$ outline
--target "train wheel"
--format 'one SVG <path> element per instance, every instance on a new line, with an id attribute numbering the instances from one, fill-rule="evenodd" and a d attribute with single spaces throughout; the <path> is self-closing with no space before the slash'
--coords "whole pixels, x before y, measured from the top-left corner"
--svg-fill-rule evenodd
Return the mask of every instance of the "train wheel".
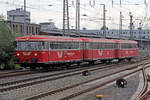
<path id="1" fill-rule="evenodd" d="M 94 65 L 94 61 L 90 61 L 89 64 Z"/>
<path id="2" fill-rule="evenodd" d="M 111 60 L 108 60 L 107 62 L 108 64 L 111 63 Z"/>
<path id="3" fill-rule="evenodd" d="M 118 63 L 119 62 L 123 61 L 123 59 L 118 59 Z"/>
<path id="4" fill-rule="evenodd" d="M 77 64 L 79 67 L 81 63 L 79 62 Z"/>
<path id="5" fill-rule="evenodd" d="M 34 66 L 30 66 L 30 70 L 36 70 L 36 67 Z"/>
<path id="6" fill-rule="evenodd" d="M 126 59 L 130 62 L 131 62 L 131 58 Z"/>
<path id="7" fill-rule="evenodd" d="M 102 63 L 106 63 L 106 60 L 101 60 Z"/>
<path id="8" fill-rule="evenodd" d="M 71 66 L 71 64 L 66 64 L 66 69 L 69 69 Z"/>

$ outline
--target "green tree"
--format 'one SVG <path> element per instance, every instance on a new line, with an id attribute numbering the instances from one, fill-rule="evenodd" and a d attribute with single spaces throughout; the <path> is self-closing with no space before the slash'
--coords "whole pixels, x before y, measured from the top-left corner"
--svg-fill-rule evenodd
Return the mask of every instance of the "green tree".
<path id="1" fill-rule="evenodd" d="M 8 28 L 8 26 L 3 19 L 1 22 L 0 20 L 0 67 L 4 67 L 2 68 L 7 69 L 14 68 L 15 65 L 13 63 L 13 55 L 14 47 L 13 43 L 16 37 L 18 37 L 22 35 L 20 34 L 19 34 L 15 32 L 14 32 Z"/>

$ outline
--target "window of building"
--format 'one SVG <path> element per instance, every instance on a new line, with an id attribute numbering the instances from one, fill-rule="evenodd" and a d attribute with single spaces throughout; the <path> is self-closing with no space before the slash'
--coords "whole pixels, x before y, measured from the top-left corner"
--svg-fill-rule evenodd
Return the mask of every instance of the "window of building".
<path id="1" fill-rule="evenodd" d="M 15 25 L 13 23 L 13 29 L 15 32 Z"/>
<path id="2" fill-rule="evenodd" d="M 36 35 L 38 32 L 38 28 L 36 28 Z"/>
<path id="3" fill-rule="evenodd" d="M 31 31 L 31 26 L 29 26 L 29 33 L 33 33 Z"/>
<path id="4" fill-rule="evenodd" d="M 34 27 L 32 25 L 32 34 L 34 34 Z"/>
<path id="5" fill-rule="evenodd" d="M 27 29 L 27 35 L 29 32 L 29 27 L 27 25 L 26 31 Z"/>
<path id="6" fill-rule="evenodd" d="M 20 32 L 23 33 L 23 25 L 20 25 Z"/>
<path id="7" fill-rule="evenodd" d="M 18 25 L 16 25 L 16 27 L 15 31 L 19 32 L 18 31 Z"/>

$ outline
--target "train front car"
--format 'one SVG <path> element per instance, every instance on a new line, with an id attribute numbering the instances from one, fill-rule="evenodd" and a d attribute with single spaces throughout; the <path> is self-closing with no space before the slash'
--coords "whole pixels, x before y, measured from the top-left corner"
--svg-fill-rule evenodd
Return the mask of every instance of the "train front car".
<path id="1" fill-rule="evenodd" d="M 128 59 L 129 61 L 133 58 L 137 56 L 138 56 L 138 49 L 137 42 L 136 41 L 126 40 L 118 40 L 117 42 L 118 46 L 117 53 L 117 57 L 120 61 L 124 59 Z"/>
<path id="2" fill-rule="evenodd" d="M 14 53 L 15 61 L 15 63 L 20 64 L 21 64 L 21 66 L 25 67 L 29 67 L 33 69 L 35 69 L 37 67 L 42 65 L 43 64 L 48 62 L 48 41 L 46 41 L 46 39 L 42 37 L 34 36 L 26 36 L 22 37 L 16 38 L 16 49 Z"/>
<path id="3" fill-rule="evenodd" d="M 14 54 L 15 56 L 15 62 L 19 64 L 24 67 L 29 67 L 33 69 L 34 69 L 37 67 L 43 67 L 45 68 L 56 67 L 59 65 L 64 64 L 68 65 L 72 63 L 79 62 L 81 62 L 83 59 L 83 53 L 81 40 L 76 38 L 63 37 L 47 36 L 41 36 L 35 35 L 37 36 L 28 36 L 17 38 L 16 41 L 17 47 Z"/>

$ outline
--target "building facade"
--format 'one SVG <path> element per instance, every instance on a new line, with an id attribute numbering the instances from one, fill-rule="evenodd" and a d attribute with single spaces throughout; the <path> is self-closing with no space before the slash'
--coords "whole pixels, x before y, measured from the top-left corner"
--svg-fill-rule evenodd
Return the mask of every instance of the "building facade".
<path id="1" fill-rule="evenodd" d="M 16 32 L 24 34 L 24 23 L 18 22 L 7 21 L 8 27 L 12 30 Z M 27 29 L 26 27 L 27 32 L 26 30 L 27 34 L 28 35 L 36 35 L 40 33 L 40 25 L 39 24 L 27 23 Z"/>
<path id="2" fill-rule="evenodd" d="M 44 23 L 40 23 L 41 29 L 41 31 L 49 31 L 55 29 L 56 29 L 56 27 L 54 23 L 55 22 L 42 22 Z"/>
<path id="3" fill-rule="evenodd" d="M 7 20 L 10 21 L 15 22 L 19 22 L 23 23 L 24 21 L 24 10 L 21 8 L 16 8 L 18 9 L 14 10 L 7 11 Z M 30 19 L 31 21 L 30 16 L 30 12 L 26 11 L 26 23 L 30 23 Z"/>

